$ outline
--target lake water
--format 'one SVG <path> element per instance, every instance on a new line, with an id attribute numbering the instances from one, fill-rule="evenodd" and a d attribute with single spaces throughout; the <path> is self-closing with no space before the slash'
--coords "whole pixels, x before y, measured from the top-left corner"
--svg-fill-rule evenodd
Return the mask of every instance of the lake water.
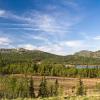
<path id="1" fill-rule="evenodd" d="M 87 65 L 89 66 L 81 65 L 77 65 L 76 68 L 100 68 L 100 66 L 95 66 Z"/>

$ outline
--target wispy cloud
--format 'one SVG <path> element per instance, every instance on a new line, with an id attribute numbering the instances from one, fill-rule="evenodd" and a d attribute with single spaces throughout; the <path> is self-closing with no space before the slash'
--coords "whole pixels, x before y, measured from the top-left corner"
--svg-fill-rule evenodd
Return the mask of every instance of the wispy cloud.
<path id="1" fill-rule="evenodd" d="M 19 34 L 19 36 L 16 36 L 16 40 L 13 34 L 12 37 L 15 44 L 12 45 L 15 45 L 17 47 L 23 47 L 26 49 L 31 49 L 29 50 L 37 49 L 53 53 L 61 55 L 62 54 L 67 54 L 68 51 L 67 50 L 71 51 L 71 50 L 73 51 L 82 47 L 83 41 L 81 40 L 76 40 L 70 39 L 70 41 L 67 37 L 72 31 L 74 26 L 81 21 L 79 20 L 81 19 L 79 14 L 75 15 L 72 14 L 68 11 L 66 9 L 66 6 L 70 6 L 72 9 L 73 10 L 79 7 L 76 3 L 69 0 L 67 2 L 63 2 L 63 5 L 65 8 L 62 8 L 62 6 L 53 5 L 53 8 L 50 4 L 46 6 L 45 7 L 46 11 L 30 10 L 23 13 L 19 15 L 19 14 L 9 11 L 4 10 L 0 10 L 0 17 L 7 20 L 11 20 L 14 22 L 12 23 L 4 23 L 0 24 L 2 27 L 1 29 L 6 30 L 9 34 L 9 31 L 14 34 Z M 11 42 L 9 38 L 5 40 L 2 38 L 0 39 L 2 40 L 1 44 L 8 44 L 6 43 L 10 44 Z M 39 41 L 38 45 L 37 45 L 36 41 Z M 75 13 L 77 11 L 76 9 Z M 22 42 L 19 42 L 20 41 Z"/>
<path id="2" fill-rule="evenodd" d="M 62 40 L 64 41 L 59 41 L 59 38 L 66 37 L 66 34 L 68 34 L 70 30 L 75 23 L 77 23 L 75 18 L 75 22 L 73 21 L 64 20 L 61 18 L 63 17 L 59 18 L 56 16 L 51 16 L 51 15 L 38 12 L 34 11 L 36 12 L 31 12 L 30 16 L 26 17 L 27 15 L 23 14 L 25 15 L 16 15 L 10 12 L 6 11 L 6 13 L 3 17 L 2 15 L 3 18 L 11 19 L 11 18 L 16 21 L 17 20 L 23 22 L 18 24 L 14 23 L 16 24 L 11 24 L 11 27 L 7 27 L 6 29 L 10 29 L 14 30 L 12 29 L 21 30 L 30 30 L 31 32 L 31 33 L 23 34 L 22 33 L 24 41 L 26 38 L 27 44 L 23 43 L 21 44 L 17 44 L 17 47 L 25 47 L 23 48 L 31 50 L 33 49 L 37 49 L 45 51 L 52 53 L 59 54 L 59 55 L 64 54 L 62 55 L 66 54 L 65 48 L 73 48 L 81 45 L 80 41 L 68 41 Z M 44 41 L 45 43 L 45 45 L 42 41 L 38 47 L 36 44 L 29 43 L 28 41 L 29 39 L 34 41 L 34 39 L 37 40 Z M 34 32 L 34 31 L 40 33 L 38 34 L 32 34 L 33 31 Z M 51 35 L 51 40 L 50 38 Z M 61 16 L 63 15 L 59 15 Z M 24 25 L 23 23 L 24 21 Z M 16 38 L 17 40 L 17 37 Z"/>
<path id="3" fill-rule="evenodd" d="M 0 45 L 8 45 L 12 42 L 11 41 L 9 38 L 5 37 L 0 37 Z"/>
<path id="4" fill-rule="evenodd" d="M 92 39 L 96 40 L 100 40 L 100 36 L 96 36 Z"/>
<path id="5" fill-rule="evenodd" d="M 49 13 L 42 13 L 38 11 L 32 11 L 28 14 L 28 18 L 27 15 L 27 13 L 25 14 L 20 15 L 20 16 L 13 13 L 9 11 L 4 11 L 7 13 L 3 14 L 5 15 L 1 17 L 5 18 L 10 19 L 17 21 L 16 20 L 20 22 L 20 24 L 15 24 L 11 24 L 10 27 L 5 28 L 8 29 L 20 29 L 34 31 L 39 31 L 40 33 L 40 34 L 44 32 L 45 33 L 53 36 L 57 38 L 58 36 L 58 38 L 64 36 L 64 38 L 66 34 L 69 33 L 74 25 L 78 23 L 77 22 L 76 20 L 78 16 L 76 18 L 74 17 L 75 20 L 73 20 L 73 18 L 69 20 L 68 15 L 64 14 L 63 15 L 59 13 L 59 18 L 58 15 L 55 14 L 51 16 Z M 16 26 L 18 27 L 13 27 L 15 26 L 18 25 Z M 65 17 L 63 18 L 62 16 L 63 16 Z M 11 26 L 12 25 L 12 28 Z M 19 28 L 18 26 L 19 25 Z M 29 27 L 26 27 L 27 26 Z"/>
<path id="6" fill-rule="evenodd" d="M 30 21 L 31 19 L 31 18 L 23 16 L 23 15 L 20 16 L 14 13 L 13 13 L 10 11 L 2 9 L 1 11 L 0 9 L 0 17 L 2 18 L 15 20 L 16 22 L 16 20 L 23 21 Z"/>
<path id="7" fill-rule="evenodd" d="M 34 46 L 31 44 L 21 44 L 16 47 L 21 48 L 22 48 L 22 47 L 28 50 L 35 50 L 36 48 L 36 46 Z"/>
<path id="8" fill-rule="evenodd" d="M 5 14 L 6 13 L 5 10 L 0 10 L 0 17 L 3 17 Z"/>
<path id="9" fill-rule="evenodd" d="M 45 37 L 41 36 L 37 35 L 39 36 L 31 35 L 27 35 L 32 37 L 30 37 L 30 38 L 38 40 L 46 41 L 47 43 L 48 39 Z"/>
<path id="10" fill-rule="evenodd" d="M 68 41 L 64 41 L 59 44 L 64 45 L 65 45 L 72 48 L 77 48 L 82 46 L 83 42 L 82 40 L 72 40 Z"/>
<path id="11" fill-rule="evenodd" d="M 20 15 L 20 16 L 13 13 L 9 11 L 1 10 L 1 15 L 3 16 L 0 16 L 1 17 L 9 19 L 16 20 L 14 21 L 18 20 L 25 23 L 25 24 L 18 24 L 23 26 L 25 25 L 25 26 L 28 25 L 29 27 L 30 28 L 25 28 L 23 27 L 23 29 L 35 30 L 39 30 L 50 33 L 57 33 L 55 32 L 60 33 L 66 33 L 70 30 L 67 30 L 77 22 L 74 21 L 72 22 L 71 20 L 71 22 L 66 20 L 64 21 L 68 21 L 66 23 L 62 21 L 64 20 L 62 18 L 61 20 L 55 16 L 52 15 L 52 17 L 50 14 L 46 14 L 36 11 L 31 11 L 31 12 L 27 18 L 27 13 L 23 15 L 24 14 Z M 19 25 L 17 24 L 12 24 L 15 25 Z M 59 17 L 61 16 L 63 15 L 59 15 Z M 74 18 L 75 20 L 78 18 Z"/>

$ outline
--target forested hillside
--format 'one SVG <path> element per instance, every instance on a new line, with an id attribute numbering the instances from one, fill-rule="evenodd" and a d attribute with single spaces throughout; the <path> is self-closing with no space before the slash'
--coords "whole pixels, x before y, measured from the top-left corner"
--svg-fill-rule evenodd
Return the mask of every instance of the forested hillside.
<path id="1" fill-rule="evenodd" d="M 77 53 L 74 55 L 63 56 L 51 54 L 49 53 L 37 50 L 30 50 L 22 49 L 22 48 L 17 50 L 15 49 L 4 49 L 0 50 L 0 58 L 3 62 L 4 63 L 10 63 L 14 62 L 12 63 L 23 62 L 30 62 L 39 63 L 37 62 L 42 63 L 49 63 L 64 64 L 70 64 L 79 65 L 77 64 L 82 65 L 99 65 L 100 63 L 100 59 L 98 58 L 90 57 L 87 55 L 86 57 L 86 54 L 89 54 L 85 52 L 84 53 L 82 52 Z"/>
<path id="2" fill-rule="evenodd" d="M 60 56 L 44 52 L 36 50 L 35 51 L 31 51 L 23 49 L 21 49 L 19 50 L 2 50 L 0 54 L 0 73 L 3 74 L 24 74 L 41 75 L 58 76 L 76 77 L 78 76 L 87 77 L 98 77 L 100 76 L 99 73 L 100 69 L 99 71 L 98 67 L 100 64 L 100 60 L 99 58 L 87 57 L 72 55 L 64 56 Z M 88 68 L 83 68 L 79 69 L 75 67 L 78 65 L 86 65 L 87 67 Z M 90 69 L 89 66 L 90 65 L 95 65 L 95 68 Z M 67 68 L 66 66 L 67 64 Z M 70 66 L 71 65 L 73 66 Z"/>

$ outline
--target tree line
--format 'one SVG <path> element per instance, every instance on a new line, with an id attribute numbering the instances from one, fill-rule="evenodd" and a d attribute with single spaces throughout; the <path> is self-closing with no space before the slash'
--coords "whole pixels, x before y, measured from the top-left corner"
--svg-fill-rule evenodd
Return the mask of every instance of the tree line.
<path id="1" fill-rule="evenodd" d="M 78 76 L 83 77 L 87 77 L 91 78 L 100 77 L 100 68 L 96 67 L 94 68 L 90 68 L 88 67 L 84 68 L 70 67 L 72 68 L 67 67 L 67 69 L 64 65 L 60 64 L 42 64 L 30 63 L 24 62 L 26 63 L 16 63 L 15 65 L 15 63 L 4 65 L 6 66 L 1 66 L 0 69 L 0 74 L 4 75 L 9 74 L 29 74 L 41 76 L 45 75 L 46 76 L 59 76 L 74 77 L 80 77 Z"/>

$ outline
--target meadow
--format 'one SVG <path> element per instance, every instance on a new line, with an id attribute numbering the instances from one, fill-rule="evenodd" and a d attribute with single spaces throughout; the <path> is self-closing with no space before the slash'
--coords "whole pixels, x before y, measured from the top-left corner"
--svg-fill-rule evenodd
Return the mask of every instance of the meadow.
<path id="1" fill-rule="evenodd" d="M 46 79 L 49 84 L 52 83 L 54 83 L 56 79 L 57 79 L 59 83 L 59 88 L 60 86 L 59 91 L 59 95 L 57 96 L 49 97 L 45 98 L 44 96 L 44 98 L 40 97 L 32 98 L 20 98 L 20 97 L 16 99 L 12 99 L 12 100 L 100 100 L 100 90 L 97 90 L 96 85 L 98 83 L 100 83 L 100 78 L 83 78 L 81 79 L 83 83 L 85 88 L 86 88 L 86 95 L 80 96 L 76 96 L 75 91 L 75 87 L 76 87 L 78 82 L 78 78 L 73 78 L 63 77 L 45 76 Z M 39 85 L 43 76 L 32 76 L 32 78 L 34 81 L 34 86 L 35 94 L 37 95 L 39 89 Z M 17 74 L 13 75 L 9 75 L 12 77 L 12 76 L 17 78 L 17 79 L 21 78 L 25 78 L 25 75 L 23 74 Z M 11 99 L 7 99 L 3 98 L 3 99 L 0 100 L 11 100 Z M 27 78 L 30 78 L 30 75 L 28 75 Z"/>

